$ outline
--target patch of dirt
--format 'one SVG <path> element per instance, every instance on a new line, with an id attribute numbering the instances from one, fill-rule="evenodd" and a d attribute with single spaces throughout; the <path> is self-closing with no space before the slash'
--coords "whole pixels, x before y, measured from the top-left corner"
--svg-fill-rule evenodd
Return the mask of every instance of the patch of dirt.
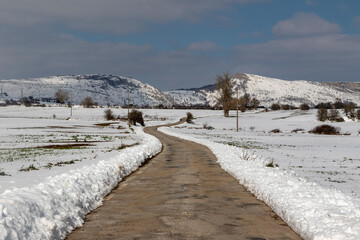
<path id="1" fill-rule="evenodd" d="M 104 127 L 109 126 L 113 124 L 116 124 L 116 122 L 106 122 L 108 123 L 103 123 L 93 124 L 96 126 L 100 127 Z"/>
<path id="2" fill-rule="evenodd" d="M 79 144 L 67 144 L 57 145 L 53 145 L 39 146 L 35 148 L 55 149 L 71 149 L 80 147 L 95 146 L 94 144 L 85 143 L 81 143 Z"/>

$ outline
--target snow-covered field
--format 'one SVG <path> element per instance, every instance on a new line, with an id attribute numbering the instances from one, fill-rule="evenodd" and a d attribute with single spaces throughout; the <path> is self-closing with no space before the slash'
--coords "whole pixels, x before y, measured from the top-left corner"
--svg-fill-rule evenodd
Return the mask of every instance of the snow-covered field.
<path id="1" fill-rule="evenodd" d="M 137 169 L 146 159 L 161 151 L 161 144 L 157 139 L 144 133 L 141 126 L 129 128 L 126 122 L 104 121 L 104 108 L 95 108 L 85 109 L 81 107 L 74 107 L 70 118 L 71 109 L 64 107 L 21 107 L 0 107 L 0 239 L 62 239 L 69 231 L 81 225 L 86 214 L 100 205 L 104 197 L 126 176 Z M 159 125 L 177 121 L 186 115 L 186 110 L 143 110 L 146 125 Z M 112 109 L 116 116 L 127 116 L 127 109 Z M 207 115 L 212 111 L 202 111 L 198 115 L 203 116 Z"/>
<path id="2" fill-rule="evenodd" d="M 162 128 L 163 131 L 204 144 L 213 151 L 222 167 L 236 178 L 259 198 L 264 201 L 297 232 L 306 239 L 360 239 L 360 188 L 357 184 L 360 180 L 360 123 L 349 121 L 342 123 L 329 123 L 341 128 L 341 132 L 347 135 L 330 136 L 309 134 L 308 131 L 321 123 L 316 120 L 315 111 L 299 111 L 253 112 L 241 113 L 239 119 L 240 132 L 235 131 L 235 113 L 231 112 L 231 118 L 224 118 L 221 111 L 201 110 L 170 110 L 144 109 L 145 123 L 149 125 L 158 125 L 177 121 L 189 111 L 196 117 L 193 124 L 184 124 L 170 128 Z M 76 226 L 80 226 L 86 213 L 101 205 L 102 200 L 118 183 L 122 178 L 138 168 L 144 160 L 160 151 L 161 146 L 158 140 L 143 133 L 141 126 L 130 129 L 126 122 L 108 122 L 103 119 L 104 109 L 98 108 L 94 109 L 74 108 L 70 119 L 70 108 L 60 107 L 33 108 L 17 107 L 2 107 L 0 114 L 0 239 L 52 239 L 62 238 Z M 112 109 L 115 115 L 126 116 L 127 109 Z M 281 133 L 269 133 L 274 129 L 279 129 Z M 215 128 L 211 130 L 203 129 L 206 125 Z M 271 162 L 279 167 L 266 167 Z M 303 129 L 293 133 L 293 129 Z"/>
<path id="3" fill-rule="evenodd" d="M 351 121 L 340 123 L 327 123 L 341 128 L 341 132 L 347 135 L 315 135 L 307 132 L 321 123 L 316 120 L 316 111 L 293 111 L 259 112 L 241 113 L 239 119 L 240 131 L 236 132 L 236 122 L 235 113 L 229 118 L 217 116 L 203 118 L 199 117 L 191 124 L 184 124 L 170 128 L 160 128 L 166 133 L 206 145 L 213 151 L 223 169 L 227 171 L 256 196 L 265 202 L 297 232 L 305 239 L 360 239 L 360 188 L 358 184 L 360 180 L 360 123 Z M 279 129 L 280 133 L 270 133 L 275 129 Z M 279 167 L 269 167 L 270 162 Z M 204 128 L 210 126 L 215 129 L 209 130 Z"/>

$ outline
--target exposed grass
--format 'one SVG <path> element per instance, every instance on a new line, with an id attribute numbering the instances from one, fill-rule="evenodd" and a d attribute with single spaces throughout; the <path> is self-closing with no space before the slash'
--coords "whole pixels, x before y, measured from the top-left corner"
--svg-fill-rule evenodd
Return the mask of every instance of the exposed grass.
<path id="1" fill-rule="evenodd" d="M 53 149 L 65 150 L 76 149 L 85 149 L 85 147 L 90 146 L 94 146 L 91 144 L 87 144 L 81 143 L 79 144 L 70 144 L 54 145 L 49 145 L 36 147 L 36 148 Z"/>
<path id="2" fill-rule="evenodd" d="M 211 126 L 206 123 L 203 124 L 203 129 L 209 130 L 213 130 L 215 128 Z"/>
<path id="3" fill-rule="evenodd" d="M 26 172 L 34 170 L 40 170 L 37 168 L 32 164 L 30 166 L 26 167 L 24 167 L 24 166 L 19 169 L 19 171 L 23 171 Z"/>
<path id="4" fill-rule="evenodd" d="M 44 166 L 43 167 L 43 168 L 50 169 L 54 166 L 59 167 L 65 165 L 75 164 L 75 162 L 78 162 L 82 160 L 74 159 L 76 160 L 62 161 L 58 162 L 54 164 L 53 163 L 49 163 Z"/>
<path id="5" fill-rule="evenodd" d="M 1 167 L 0 170 L 0 176 L 12 176 L 10 175 L 5 173 L 5 172 Z"/>
<path id="6" fill-rule="evenodd" d="M 279 165 L 274 163 L 274 159 L 271 159 L 271 162 L 265 165 L 266 167 L 270 167 L 274 168 L 275 167 L 279 167 Z"/>
<path id="7" fill-rule="evenodd" d="M 126 148 L 134 146 L 139 145 L 139 143 L 135 143 L 133 144 L 128 145 L 124 144 L 121 144 L 117 149 L 117 150 L 121 150 Z"/>

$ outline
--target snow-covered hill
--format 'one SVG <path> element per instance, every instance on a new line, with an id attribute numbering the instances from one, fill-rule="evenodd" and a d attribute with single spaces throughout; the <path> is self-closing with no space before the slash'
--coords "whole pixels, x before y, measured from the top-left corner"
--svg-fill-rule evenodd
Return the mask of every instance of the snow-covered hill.
<path id="1" fill-rule="evenodd" d="M 313 106 L 321 102 L 333 102 L 337 97 L 344 101 L 352 101 L 360 105 L 360 91 L 352 90 L 342 85 L 332 85 L 316 82 L 305 81 L 301 80 L 297 81 L 289 81 L 249 74 L 245 74 L 241 73 L 232 75 L 233 91 L 233 95 L 235 98 L 236 90 L 239 89 L 239 97 L 245 94 L 249 94 L 251 97 L 255 97 L 260 101 L 260 105 L 269 107 L 272 103 L 289 104 L 297 106 L 303 103 Z M 210 85 L 202 88 L 183 90 L 176 90 L 165 92 L 174 99 L 177 104 L 190 106 L 197 105 L 207 105 L 214 106 L 217 102 L 216 97 L 218 93 L 215 89 L 215 85 Z"/>
<path id="2" fill-rule="evenodd" d="M 0 80 L 0 85 L 2 88 L 2 97 L 8 99 L 20 99 L 21 96 L 26 97 L 31 96 L 38 100 L 40 94 L 40 99 L 49 98 L 54 98 L 55 92 L 60 89 L 67 91 L 71 95 L 73 104 L 78 104 L 87 96 L 92 97 L 93 101 L 103 105 L 107 104 L 107 103 L 119 105 L 127 105 L 128 89 L 130 90 L 130 104 L 141 106 L 156 106 L 161 104 L 170 106 L 173 100 L 151 85 L 142 83 L 134 78 L 110 75 L 73 75 L 71 76 L 55 76 L 43 78 L 22 79 L 10 80 Z"/>

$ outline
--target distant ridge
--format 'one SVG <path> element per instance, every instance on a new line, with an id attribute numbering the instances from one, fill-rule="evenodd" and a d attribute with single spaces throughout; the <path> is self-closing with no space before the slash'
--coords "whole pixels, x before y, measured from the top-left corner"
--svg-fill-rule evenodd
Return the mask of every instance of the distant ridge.
<path id="1" fill-rule="evenodd" d="M 161 105 L 169 107 L 174 105 L 189 106 L 208 106 L 212 107 L 216 105 L 218 93 L 215 84 L 210 84 L 199 88 L 181 89 L 163 92 L 156 88 L 131 77 L 126 77 L 108 74 L 87 74 L 83 75 L 73 75 L 55 76 L 40 78 L 22 79 L 0 80 L 0 86 L 3 92 L 0 97 L 1 105 L 6 100 L 14 99 L 15 100 L 20 99 L 22 95 L 25 97 L 33 96 L 36 100 L 39 95 L 43 99 L 47 100 L 51 99 L 54 100 L 55 93 L 59 88 L 69 92 L 72 97 L 72 102 L 77 105 L 87 96 L 92 97 L 94 102 L 98 102 L 101 105 L 109 104 L 122 106 L 127 105 L 127 100 L 128 90 L 130 90 L 130 104 L 137 106 L 148 106 L 153 107 Z M 301 80 L 297 81 L 290 81 L 250 74 L 242 73 L 232 75 L 233 90 L 232 90 L 234 98 L 238 89 L 240 96 L 248 93 L 251 97 L 255 97 L 260 101 L 260 105 L 268 107 L 273 103 L 288 104 L 297 106 L 303 103 L 313 106 L 321 102 L 333 102 L 338 98 L 344 101 L 352 101 L 360 106 L 360 83 L 340 82 L 314 82 Z"/>
<path id="2" fill-rule="evenodd" d="M 260 105 L 269 107 L 272 103 L 289 104 L 297 106 L 304 103 L 314 106 L 321 102 L 333 102 L 338 98 L 344 101 L 352 101 L 359 105 L 360 105 L 360 83 L 347 83 L 343 82 L 333 83 L 323 83 L 300 80 L 296 81 L 290 81 L 250 74 L 242 73 L 237 73 L 232 76 L 233 90 L 233 95 L 235 98 L 236 89 L 238 89 L 240 96 L 248 93 L 251 97 L 255 97 L 260 101 Z M 216 98 L 218 94 L 214 83 L 200 88 L 183 89 L 164 92 L 172 97 L 177 104 L 190 106 L 203 105 L 215 106 L 217 102 Z"/>
<path id="3" fill-rule="evenodd" d="M 148 84 L 145 84 L 133 78 L 106 74 L 88 74 L 84 75 L 73 75 L 55 76 L 40 78 L 4 80 L 0 80 L 0 84 L 3 90 L 7 95 L 6 99 L 21 99 L 21 91 L 24 97 L 33 96 L 34 98 L 38 98 L 39 94 L 41 99 L 49 99 L 54 98 L 54 94 L 59 88 L 69 92 L 71 94 L 73 103 L 78 104 L 87 96 L 92 97 L 94 102 L 97 102 L 102 105 L 110 104 L 123 105 L 127 105 L 128 90 L 130 90 L 130 104 L 138 106 L 157 106 L 161 104 L 165 106 L 172 105 L 172 99 L 154 87 Z"/>

